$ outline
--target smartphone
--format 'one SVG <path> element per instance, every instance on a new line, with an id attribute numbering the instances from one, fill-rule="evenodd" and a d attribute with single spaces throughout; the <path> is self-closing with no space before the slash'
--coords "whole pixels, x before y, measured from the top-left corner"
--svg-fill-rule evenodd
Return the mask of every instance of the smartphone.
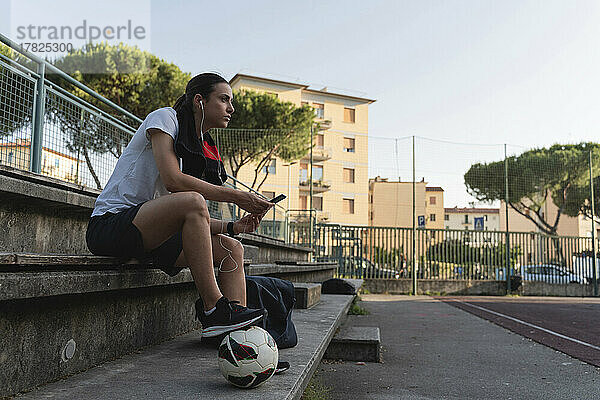
<path id="1" fill-rule="evenodd" d="M 277 203 L 281 201 L 286 198 L 286 195 L 282 194 L 281 194 L 270 200 L 268 200 L 272 203 Z"/>

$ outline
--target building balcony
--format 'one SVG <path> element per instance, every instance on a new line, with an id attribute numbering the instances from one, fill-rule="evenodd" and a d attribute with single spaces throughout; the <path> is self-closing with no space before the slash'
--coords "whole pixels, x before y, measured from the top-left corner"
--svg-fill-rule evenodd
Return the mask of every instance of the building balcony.
<path id="1" fill-rule="evenodd" d="M 332 158 L 332 148 L 328 147 L 319 146 L 315 146 L 313 149 L 313 161 L 315 162 L 328 160 Z M 307 155 L 302 158 L 302 160 L 310 160 L 310 151 Z"/>
<path id="2" fill-rule="evenodd" d="M 331 181 L 318 180 L 314 180 L 313 183 L 313 193 L 321 193 L 330 190 L 331 182 Z M 299 182 L 299 187 L 300 191 L 310 191 L 309 181 L 308 179 L 304 180 L 301 179 Z"/>
<path id="3" fill-rule="evenodd" d="M 330 220 L 331 218 L 331 213 L 332 212 L 328 211 L 317 210 L 317 222 L 326 222 Z"/>
<path id="4" fill-rule="evenodd" d="M 318 131 L 323 131 L 331 128 L 332 126 L 332 122 L 329 120 L 325 120 L 321 118 L 317 117 L 318 129 Z"/>

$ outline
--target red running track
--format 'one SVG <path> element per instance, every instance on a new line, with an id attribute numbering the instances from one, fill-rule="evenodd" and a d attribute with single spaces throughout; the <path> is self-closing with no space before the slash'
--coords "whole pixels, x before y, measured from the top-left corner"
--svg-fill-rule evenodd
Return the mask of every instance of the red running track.
<path id="1" fill-rule="evenodd" d="M 600 298 L 534 297 L 510 297 L 434 296 L 439 300 L 490 321 L 507 329 L 595 366 L 600 367 Z"/>

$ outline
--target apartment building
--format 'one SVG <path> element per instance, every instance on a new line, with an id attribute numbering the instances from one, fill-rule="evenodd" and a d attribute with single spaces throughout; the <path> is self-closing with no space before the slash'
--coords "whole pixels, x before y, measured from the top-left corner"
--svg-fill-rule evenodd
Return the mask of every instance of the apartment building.
<path id="1" fill-rule="evenodd" d="M 69 155 L 44 147 L 42 149 L 42 159 L 41 174 L 77 184 L 81 184 L 81 173 L 82 161 Z M 13 142 L 0 143 L 0 164 L 24 170 L 30 170 L 30 163 L 31 141 L 28 139 L 18 139 Z"/>
<path id="2" fill-rule="evenodd" d="M 330 92 L 325 88 L 318 90 L 311 89 L 307 85 L 241 74 L 236 74 L 229 83 L 234 91 L 243 89 L 276 95 L 280 100 L 291 102 L 297 106 L 308 105 L 315 109 L 316 119 L 322 126 L 314 141 L 312 174 L 313 186 L 313 208 L 317 210 L 317 217 L 319 221 L 353 225 L 368 225 L 368 106 L 376 100 Z M 288 163 L 274 158 L 261 174 L 268 173 L 265 181 L 260 190 L 268 197 L 282 193 L 288 197 L 281 205 L 291 210 L 305 210 L 310 208 L 309 187 L 310 154 L 296 162 Z M 241 181 L 252 182 L 254 175 L 254 166 L 244 166 L 238 176 Z"/>
<path id="3" fill-rule="evenodd" d="M 390 181 L 386 178 L 377 177 L 369 180 L 369 226 L 404 227 L 408 228 L 413 226 L 413 182 Z M 444 217 L 444 191 L 441 187 L 429 186 L 424 180 L 415 184 L 415 214 L 418 219 L 415 223 L 417 227 L 432 229 L 443 229 Z"/>
<path id="4" fill-rule="evenodd" d="M 444 208 L 444 225 L 445 229 L 460 230 L 500 231 L 500 212 L 498 208 L 463 208 L 455 207 L 453 208 Z"/>

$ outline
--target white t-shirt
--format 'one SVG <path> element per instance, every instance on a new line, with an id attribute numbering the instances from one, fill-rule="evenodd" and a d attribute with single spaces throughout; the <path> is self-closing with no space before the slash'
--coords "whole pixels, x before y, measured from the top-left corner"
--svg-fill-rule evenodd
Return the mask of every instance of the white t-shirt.
<path id="1" fill-rule="evenodd" d="M 107 212 L 116 213 L 120 211 L 169 193 L 166 189 L 162 181 L 153 155 L 150 138 L 147 130 L 151 128 L 157 128 L 173 137 L 175 142 L 178 132 L 178 123 L 175 109 L 169 107 L 165 107 L 152 112 L 146 117 L 121 155 L 109 180 L 96 201 L 92 216 L 102 215 Z"/>

